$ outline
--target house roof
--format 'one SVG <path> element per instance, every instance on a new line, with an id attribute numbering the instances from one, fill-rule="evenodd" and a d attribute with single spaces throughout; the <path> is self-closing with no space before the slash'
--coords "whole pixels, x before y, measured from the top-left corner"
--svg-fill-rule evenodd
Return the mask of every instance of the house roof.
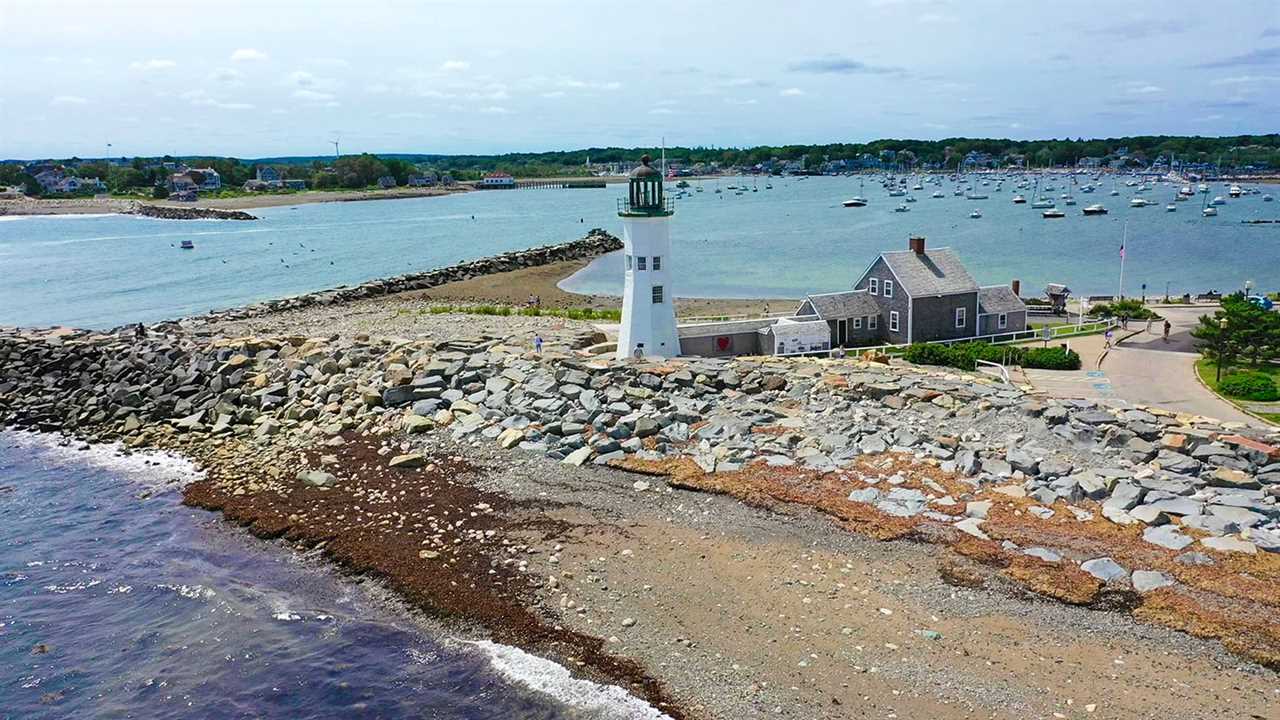
<path id="1" fill-rule="evenodd" d="M 814 313 L 823 319 L 836 319 L 875 314 L 879 312 L 878 306 L 865 290 L 858 290 L 812 295 L 808 295 L 806 300 L 813 307 Z"/>
<path id="2" fill-rule="evenodd" d="M 897 277 L 904 290 L 914 297 L 952 294 L 978 291 L 978 285 L 955 253 L 948 248 L 936 248 L 919 254 L 911 250 L 884 252 L 881 257 Z"/>
<path id="3" fill-rule="evenodd" d="M 1002 285 L 984 286 L 979 289 L 979 314 L 993 314 L 1021 312 L 1025 311 L 1026 307 L 1022 300 L 1015 294 L 1009 286 Z"/>
<path id="4" fill-rule="evenodd" d="M 678 325 L 677 334 L 679 338 L 710 337 L 756 331 L 775 322 L 776 318 L 757 318 L 755 319 L 719 322 Z"/>

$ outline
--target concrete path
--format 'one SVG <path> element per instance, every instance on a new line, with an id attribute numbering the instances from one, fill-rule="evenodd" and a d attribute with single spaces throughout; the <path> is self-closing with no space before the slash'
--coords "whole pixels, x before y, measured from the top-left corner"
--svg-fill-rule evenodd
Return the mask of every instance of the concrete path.
<path id="1" fill-rule="evenodd" d="M 1212 309 L 1163 307 L 1158 311 L 1170 320 L 1172 327 L 1168 343 L 1163 340 L 1161 323 L 1153 323 L 1150 332 L 1146 332 L 1146 323 L 1130 322 L 1128 331 L 1118 329 L 1114 335 L 1118 338 L 1139 331 L 1111 349 L 1099 365 L 1097 361 L 1103 345 L 1101 335 L 1077 339 L 1072 348 L 1081 354 L 1084 368 L 1074 372 L 1027 370 L 1026 376 L 1033 386 L 1051 396 L 1104 400 L 1114 403 L 1147 405 L 1256 426 L 1267 426 L 1263 422 L 1219 398 L 1196 379 L 1194 364 L 1198 358 L 1190 332 L 1196 325 L 1200 315 L 1211 313 Z"/>

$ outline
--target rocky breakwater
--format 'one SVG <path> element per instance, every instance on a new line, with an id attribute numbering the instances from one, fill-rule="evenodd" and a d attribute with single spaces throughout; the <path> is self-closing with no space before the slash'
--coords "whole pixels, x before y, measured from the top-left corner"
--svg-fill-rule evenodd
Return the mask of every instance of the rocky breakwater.
<path id="1" fill-rule="evenodd" d="M 227 220 L 256 220 L 257 217 L 241 210 L 229 210 L 210 208 L 165 206 L 142 203 L 135 203 L 127 213 L 145 217 L 176 220 L 206 219 Z"/>
<path id="2" fill-rule="evenodd" d="M 358 437 L 383 437 L 381 448 L 360 460 L 406 470 L 434 465 L 425 438 L 463 444 L 492 444 L 554 463 L 612 466 L 666 478 L 671 485 L 738 496 L 754 503 L 801 502 L 829 514 L 846 528 L 884 538 L 911 538 L 948 545 L 968 564 L 946 571 L 957 583 L 982 583 L 990 572 L 1044 595 L 1075 604 L 1130 608 L 1140 617 L 1222 640 L 1229 648 L 1272 667 L 1280 667 L 1280 630 L 1267 621 L 1280 607 L 1280 434 L 1152 409 L 1044 399 L 976 376 L 858 362 L 803 359 L 703 359 L 621 362 L 564 351 L 534 354 L 496 338 L 431 342 L 296 337 L 211 339 L 165 324 L 141 340 L 129 334 L 0 332 L 0 423 L 136 445 L 181 448 L 198 459 L 240 468 L 215 475 L 222 498 L 345 483 L 336 449 Z"/>
<path id="3" fill-rule="evenodd" d="M 236 320 L 257 317 L 277 312 L 344 303 L 409 291 L 422 290 L 453 282 L 565 261 L 589 259 L 623 248 L 622 241 L 604 230 L 597 228 L 588 232 L 585 237 L 574 241 L 519 250 L 422 272 L 369 281 L 355 286 L 342 286 L 328 290 L 305 294 L 212 313 L 205 317 L 209 320 Z"/>

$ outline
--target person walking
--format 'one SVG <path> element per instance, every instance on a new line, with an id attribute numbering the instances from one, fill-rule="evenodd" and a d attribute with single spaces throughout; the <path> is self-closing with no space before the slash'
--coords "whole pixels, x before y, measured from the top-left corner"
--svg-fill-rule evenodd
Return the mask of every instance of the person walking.
<path id="1" fill-rule="evenodd" d="M 541 334 L 536 334 L 534 340 L 534 347 L 536 353 L 541 354 L 543 345 L 543 340 L 540 335 Z"/>
<path id="2" fill-rule="evenodd" d="M 1171 323 L 1166 319 L 1163 324 L 1163 340 L 1166 344 L 1169 340 L 1169 336 L 1171 328 Z"/>
<path id="3" fill-rule="evenodd" d="M 1104 347 L 1109 350 L 1111 346 L 1113 335 L 1112 329 L 1108 328 L 1104 335 Z"/>

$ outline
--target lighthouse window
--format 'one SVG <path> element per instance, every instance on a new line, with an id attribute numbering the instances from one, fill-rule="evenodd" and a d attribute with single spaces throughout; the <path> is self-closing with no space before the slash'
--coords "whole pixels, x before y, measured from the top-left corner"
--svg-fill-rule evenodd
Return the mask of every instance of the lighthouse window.
<path id="1" fill-rule="evenodd" d="M 661 256 L 653 256 L 652 268 L 655 272 L 661 270 Z"/>
<path id="2" fill-rule="evenodd" d="M 637 269 L 642 271 L 646 270 L 646 266 L 647 256 L 636 256 Z"/>
<path id="3" fill-rule="evenodd" d="M 627 254 L 626 256 L 626 268 L 628 271 L 632 270 L 633 261 L 631 255 Z"/>
<path id="4" fill-rule="evenodd" d="M 664 301 L 664 290 L 663 286 L 658 285 L 652 287 L 652 302 L 655 304 L 662 304 Z"/>

